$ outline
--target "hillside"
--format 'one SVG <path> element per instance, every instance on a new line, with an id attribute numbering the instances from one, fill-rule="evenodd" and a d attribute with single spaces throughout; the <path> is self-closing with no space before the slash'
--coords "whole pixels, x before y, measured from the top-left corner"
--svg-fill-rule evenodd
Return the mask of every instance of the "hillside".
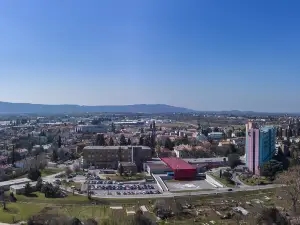
<path id="1" fill-rule="evenodd" d="M 48 113 L 52 114 L 57 113 L 72 113 L 95 112 L 126 113 L 182 113 L 193 112 L 193 110 L 185 108 L 172 106 L 163 104 L 145 104 L 127 105 L 105 106 L 91 106 L 69 105 L 52 105 L 38 104 L 22 103 L 18 103 L 0 102 L 0 113 L 5 114 L 33 113 Z"/>

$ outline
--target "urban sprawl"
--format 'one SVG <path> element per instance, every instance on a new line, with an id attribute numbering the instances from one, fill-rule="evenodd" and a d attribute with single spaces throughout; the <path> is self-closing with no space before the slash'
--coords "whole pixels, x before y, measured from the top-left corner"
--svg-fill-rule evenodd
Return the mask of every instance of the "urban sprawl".
<path id="1" fill-rule="evenodd" d="M 285 115 L 244 115 L 205 113 L 136 114 L 132 113 L 84 113 L 71 115 L 2 115 L 0 123 L 0 195 L 3 209 L 0 213 L 0 222 L 8 223 L 47 224 L 82 224 L 150 224 L 165 223 L 184 224 L 300 224 L 297 215 L 300 196 L 300 170 L 299 166 L 300 146 L 300 121 L 297 116 Z M 33 210 L 27 213 L 26 205 Z M 275 220 L 281 219 L 284 223 L 276 223 Z M 60 223 L 63 221 L 71 221 L 72 223 Z M 76 211 L 70 204 L 82 212 Z"/>

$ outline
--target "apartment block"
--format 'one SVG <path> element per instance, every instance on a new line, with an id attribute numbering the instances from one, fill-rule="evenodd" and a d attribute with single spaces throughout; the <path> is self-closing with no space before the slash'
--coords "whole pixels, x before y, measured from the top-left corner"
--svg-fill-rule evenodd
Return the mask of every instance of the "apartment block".
<path id="1" fill-rule="evenodd" d="M 276 132 L 274 127 L 267 126 L 258 128 L 257 124 L 248 123 L 246 126 L 246 164 L 249 169 L 253 174 L 260 175 L 260 169 L 267 161 L 271 160 L 276 150 L 275 146 L 276 138 Z"/>

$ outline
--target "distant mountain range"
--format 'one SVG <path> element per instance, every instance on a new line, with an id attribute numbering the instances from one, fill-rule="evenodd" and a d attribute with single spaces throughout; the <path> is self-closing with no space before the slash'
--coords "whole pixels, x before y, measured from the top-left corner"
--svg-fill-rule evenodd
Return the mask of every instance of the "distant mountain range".
<path id="1" fill-rule="evenodd" d="M 23 113 L 36 114 L 45 114 L 74 113 L 97 112 L 120 113 L 183 113 L 196 112 L 193 110 L 181 107 L 177 107 L 163 104 L 144 104 L 128 105 L 96 106 L 92 106 L 70 105 L 66 104 L 62 105 L 52 105 L 38 104 L 22 103 L 18 103 L 0 102 L 0 113 L 5 114 L 19 114 Z"/>
<path id="2" fill-rule="evenodd" d="M 75 113 L 85 113 L 87 112 L 94 113 L 98 112 L 103 113 L 147 113 L 151 114 L 160 113 L 189 113 L 212 114 L 221 115 L 244 116 L 258 116 L 277 115 L 281 115 L 285 113 L 282 113 L 256 112 L 252 111 L 228 110 L 230 111 L 198 111 L 182 107 L 177 107 L 164 104 L 145 104 L 123 105 L 94 106 L 72 105 L 68 104 L 58 105 L 34 104 L 28 103 L 19 103 L 1 102 L 0 100 L 0 114 L 52 114 Z M 289 113 L 289 115 L 300 115 L 299 113 Z"/>

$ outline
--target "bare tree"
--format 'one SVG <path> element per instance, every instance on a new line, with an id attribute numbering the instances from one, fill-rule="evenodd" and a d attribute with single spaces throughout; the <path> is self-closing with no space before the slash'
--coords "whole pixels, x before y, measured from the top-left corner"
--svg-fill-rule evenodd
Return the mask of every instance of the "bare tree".
<path id="1" fill-rule="evenodd" d="M 67 177 L 73 172 L 70 167 L 66 167 L 65 169 L 65 173 Z"/>
<path id="2" fill-rule="evenodd" d="M 288 170 L 281 174 L 278 180 L 283 184 L 287 186 L 283 188 L 285 189 L 288 196 L 289 196 L 292 203 L 292 208 L 294 213 L 298 212 L 297 211 L 297 203 L 299 199 L 300 201 L 300 166 L 298 165 L 288 169 Z"/>

